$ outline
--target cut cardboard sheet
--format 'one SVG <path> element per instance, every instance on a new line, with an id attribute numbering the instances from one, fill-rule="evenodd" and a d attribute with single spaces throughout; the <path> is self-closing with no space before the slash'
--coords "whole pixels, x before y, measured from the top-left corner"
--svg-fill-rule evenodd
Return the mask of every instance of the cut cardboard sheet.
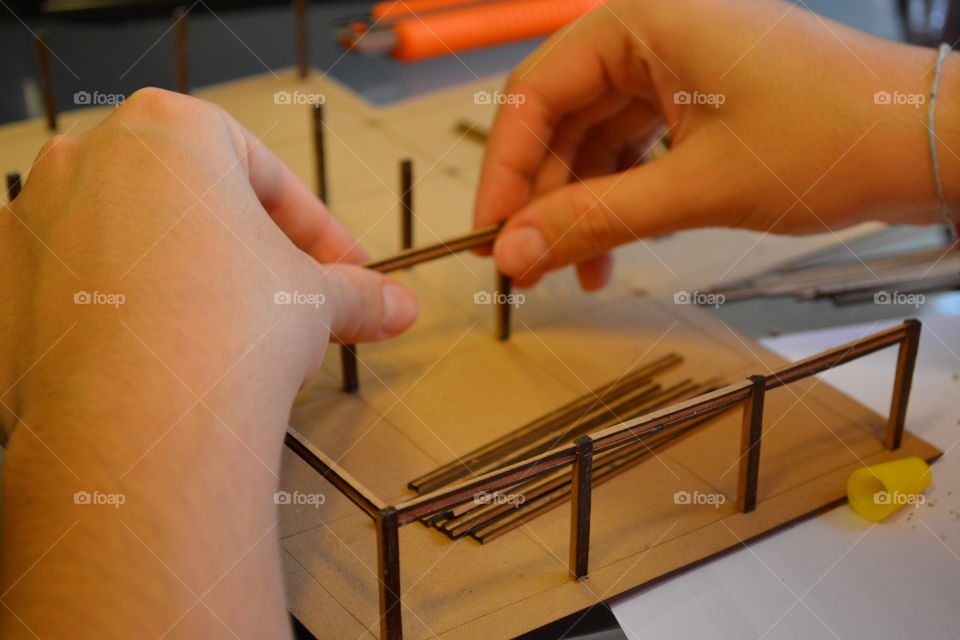
<path id="1" fill-rule="evenodd" d="M 644 363 L 672 351 L 684 356 L 684 363 L 664 375 L 665 382 L 687 378 L 733 382 L 783 366 L 786 362 L 697 308 L 673 303 L 672 292 L 709 284 L 726 268 L 735 276 L 782 261 L 781 241 L 746 232 L 725 231 L 722 244 L 710 230 L 629 245 L 616 252 L 623 268 L 602 294 L 583 294 L 569 271 L 550 276 L 514 310 L 513 335 L 507 343 L 493 340 L 493 308 L 474 295 L 494 291 L 494 269 L 489 259 L 463 254 L 397 273 L 421 298 L 424 314 L 418 326 L 398 340 L 358 347 L 361 389 L 351 396 L 340 392 L 338 349 L 331 348 L 319 376 L 299 396 L 290 424 L 389 505 L 414 496 L 406 482 Z M 813 377 L 768 393 L 761 453 L 758 508 L 748 515 L 735 510 L 740 433 L 740 411 L 732 411 L 593 491 L 590 577 L 574 582 L 568 571 L 570 508 L 566 504 L 483 546 L 469 539 L 454 540 L 416 523 L 400 529 L 404 638 L 496 639 L 513 637 L 595 604 L 648 585 L 843 501 L 846 476 L 855 468 L 910 455 L 932 460 L 941 452 L 907 432 L 901 450 L 888 452 L 879 439 L 886 420 Z M 331 210 L 377 254 L 395 249 L 399 240 L 397 161 L 410 156 L 415 159 L 415 237 L 424 242 L 468 229 L 482 149 L 452 131 L 459 118 L 489 123 L 493 108 L 473 104 L 473 91 L 497 87 L 490 79 L 379 112 L 329 78 L 315 74 L 301 82 L 289 71 L 197 90 L 232 113 L 290 164 L 307 184 L 315 183 L 308 106 L 275 103 L 275 91 L 321 92 L 326 100 Z M 323 505 L 279 505 L 284 566 L 290 610 L 320 639 L 379 636 L 375 535 L 371 521 L 301 460 L 285 452 L 281 489 L 325 495 Z M 48 136 L 39 120 L 0 127 L 5 171 L 25 171 Z M 86 129 L 111 111 L 91 108 L 62 115 L 63 128 Z M 815 237 L 790 240 L 790 250 L 801 254 L 833 239 Z M 710 503 L 683 503 L 676 495 L 714 495 Z"/>

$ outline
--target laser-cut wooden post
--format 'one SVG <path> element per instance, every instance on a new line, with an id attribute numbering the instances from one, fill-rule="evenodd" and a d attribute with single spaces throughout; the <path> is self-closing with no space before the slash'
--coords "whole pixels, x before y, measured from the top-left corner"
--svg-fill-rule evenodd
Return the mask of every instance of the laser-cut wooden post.
<path id="1" fill-rule="evenodd" d="M 575 441 L 576 456 L 572 469 L 570 561 L 570 570 L 578 580 L 587 576 L 588 572 L 592 482 L 593 442 L 589 436 L 582 436 Z"/>
<path id="2" fill-rule="evenodd" d="M 895 450 L 901 446 L 909 397 L 910 393 L 922 326 L 919 320 L 909 319 L 905 321 L 905 339 L 900 343 L 891 406 L 884 443 L 888 449 Z"/>
<path id="3" fill-rule="evenodd" d="M 189 94 L 189 67 L 187 10 L 182 6 L 178 6 L 173 9 L 172 16 L 174 36 L 176 91 L 185 94 Z"/>
<path id="4" fill-rule="evenodd" d="M 38 75 L 47 127 L 49 131 L 53 132 L 57 130 L 57 110 L 54 89 L 52 69 L 50 61 L 50 52 L 46 32 L 42 30 L 35 35 L 35 44 L 37 57 Z"/>
<path id="5" fill-rule="evenodd" d="M 495 303 L 496 325 L 496 335 L 498 340 L 504 341 L 509 338 L 511 330 L 511 323 L 510 319 L 511 315 L 510 302 L 512 285 L 512 281 L 510 277 L 498 272 L 497 279 L 497 299 L 493 302 Z"/>
<path id="6" fill-rule="evenodd" d="M 317 103 L 313 105 L 312 115 L 313 113 L 313 137 L 318 198 L 323 202 L 328 203 L 329 196 L 326 172 L 324 131 L 324 113 L 322 104 Z"/>
<path id="7" fill-rule="evenodd" d="M 6 186 L 8 201 L 11 202 L 18 196 L 21 190 L 21 177 L 19 173 L 15 172 L 6 173 Z"/>
<path id="8" fill-rule="evenodd" d="M 341 348 L 342 388 L 344 392 L 352 392 L 357 390 L 359 386 L 357 354 L 356 356 L 356 345 L 343 344 Z"/>
<path id="9" fill-rule="evenodd" d="M 399 544 L 397 513 L 395 507 L 388 507 L 380 511 L 375 524 L 377 533 L 378 584 L 380 613 L 380 640 L 402 640 L 402 623 Z"/>
<path id="10" fill-rule="evenodd" d="M 307 32 L 307 0 L 293 0 L 296 57 L 298 73 L 298 77 L 302 79 L 307 77 L 308 73 L 308 55 Z"/>
<path id="11" fill-rule="evenodd" d="M 401 217 L 401 249 L 406 250 L 413 247 L 413 196 L 412 159 L 403 159 L 400 164 Z"/>
<path id="12" fill-rule="evenodd" d="M 750 396 L 744 404 L 742 423 L 737 508 L 745 514 L 755 509 L 757 500 L 761 439 L 762 433 L 764 400 L 766 381 L 764 376 L 755 375 L 750 377 L 753 383 Z"/>

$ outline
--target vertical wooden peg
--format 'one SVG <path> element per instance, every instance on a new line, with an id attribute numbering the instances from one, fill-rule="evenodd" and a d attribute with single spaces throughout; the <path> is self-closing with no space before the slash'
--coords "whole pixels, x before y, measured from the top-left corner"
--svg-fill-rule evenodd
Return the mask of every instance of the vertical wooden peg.
<path id="1" fill-rule="evenodd" d="M 39 31 L 35 37 L 35 44 L 37 57 L 38 75 L 43 104 L 47 127 L 48 131 L 55 132 L 58 127 L 58 118 L 53 81 L 53 75 L 50 60 L 50 51 L 46 31 Z"/>
<path id="2" fill-rule="evenodd" d="M 576 456 L 572 469 L 570 556 L 570 570 L 578 581 L 588 575 L 592 480 L 593 440 L 588 436 L 582 436 L 575 441 Z"/>
<path id="3" fill-rule="evenodd" d="M 182 6 L 178 6 L 173 9 L 172 18 L 174 31 L 175 75 L 176 91 L 185 94 L 189 94 L 189 63 L 187 10 Z"/>
<path id="4" fill-rule="evenodd" d="M 895 450 L 901 446 L 905 421 L 922 326 L 919 320 L 913 319 L 905 320 L 906 330 L 906 335 L 899 348 L 891 406 L 884 443 L 888 449 Z"/>
<path id="5" fill-rule="evenodd" d="M 498 298 L 494 301 L 495 306 L 496 322 L 496 334 L 498 340 L 503 341 L 508 340 L 511 332 L 511 297 L 512 282 L 510 277 L 498 272 L 496 297 Z"/>
<path id="6" fill-rule="evenodd" d="M 309 65 L 308 58 L 307 25 L 307 0 L 293 0 L 295 40 L 295 51 L 298 73 L 298 77 L 302 79 L 307 77 Z"/>
<path id="7" fill-rule="evenodd" d="M 412 163 L 412 159 L 403 159 L 400 164 L 401 215 L 401 249 L 405 250 L 413 247 L 413 192 Z"/>
<path id="8" fill-rule="evenodd" d="M 402 640 L 401 585 L 400 578 L 398 525 L 396 511 L 393 507 L 388 507 L 379 512 L 376 522 L 380 620 L 380 640 Z"/>
<path id="9" fill-rule="evenodd" d="M 323 104 L 313 104 L 312 110 L 313 118 L 313 137 L 317 184 L 317 194 L 320 200 L 329 204 L 329 196 L 326 171 L 324 131 L 324 117 Z"/>
<path id="10" fill-rule="evenodd" d="M 760 455 L 763 420 L 764 401 L 767 379 L 763 376 L 756 375 L 749 377 L 753 384 L 749 398 L 745 401 L 742 417 L 742 421 L 737 508 L 745 514 L 755 509 L 757 501 Z"/>
<path id="11" fill-rule="evenodd" d="M 355 345 L 343 344 L 341 348 L 342 384 L 343 391 L 348 392 L 354 392 L 359 388 L 358 367 L 356 349 Z"/>
<path id="12" fill-rule="evenodd" d="M 8 201 L 11 202 L 18 196 L 21 190 L 21 177 L 19 173 L 13 172 L 6 174 L 6 186 Z"/>

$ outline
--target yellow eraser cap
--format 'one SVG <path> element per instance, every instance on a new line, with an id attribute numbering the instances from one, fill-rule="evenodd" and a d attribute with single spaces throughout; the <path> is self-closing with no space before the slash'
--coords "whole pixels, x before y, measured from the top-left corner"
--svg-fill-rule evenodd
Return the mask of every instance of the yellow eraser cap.
<path id="1" fill-rule="evenodd" d="M 903 506 L 908 504 L 913 505 L 923 501 L 921 494 L 928 488 L 932 479 L 930 469 L 925 461 L 917 457 L 910 457 L 867 467 L 859 468 L 850 474 L 847 483 L 847 495 L 850 505 L 857 514 L 872 522 L 878 522 L 886 518 Z"/>

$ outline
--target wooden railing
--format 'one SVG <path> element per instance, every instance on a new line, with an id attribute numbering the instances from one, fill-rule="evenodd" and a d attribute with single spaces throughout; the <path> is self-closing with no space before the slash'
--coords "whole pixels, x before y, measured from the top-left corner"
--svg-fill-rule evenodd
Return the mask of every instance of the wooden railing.
<path id="1" fill-rule="evenodd" d="M 739 405 L 743 406 L 737 508 L 746 514 L 756 508 L 765 392 L 822 372 L 893 345 L 900 345 L 890 412 L 883 443 L 888 449 L 900 447 L 921 329 L 920 321 L 908 320 L 900 326 L 833 349 L 764 375 L 758 375 L 675 405 L 579 438 L 573 443 L 446 488 L 440 489 L 388 507 L 293 429 L 288 430 L 285 443 L 372 519 L 377 531 L 378 567 L 381 639 L 400 640 L 402 636 L 398 528 L 422 518 L 446 511 L 473 498 L 479 492 L 497 492 L 534 479 L 560 468 L 570 467 L 572 484 L 570 549 L 570 572 L 576 580 L 588 575 L 591 501 L 592 497 L 592 459 L 595 454 L 675 428 L 695 420 L 703 420 Z"/>

